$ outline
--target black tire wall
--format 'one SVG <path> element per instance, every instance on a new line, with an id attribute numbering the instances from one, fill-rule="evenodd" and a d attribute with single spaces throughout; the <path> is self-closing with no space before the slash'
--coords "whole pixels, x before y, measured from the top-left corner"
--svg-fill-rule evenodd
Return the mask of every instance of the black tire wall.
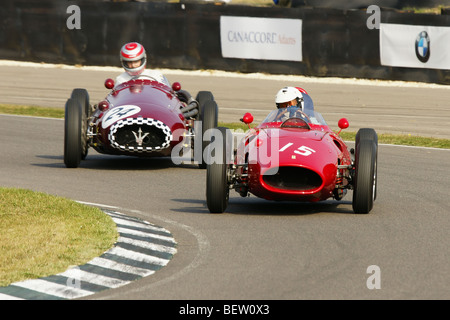
<path id="1" fill-rule="evenodd" d="M 330 77 L 328 76 L 428 82 L 450 84 L 450 70 L 403 68 L 381 66 L 379 54 L 379 33 L 377 29 L 368 29 L 365 24 L 369 16 L 364 8 L 348 10 L 342 9 L 303 7 L 285 8 L 277 6 L 259 7 L 236 5 L 216 5 L 212 3 L 122 2 L 88 1 L 4 0 L 0 9 L 0 59 L 5 59 L 38 62 L 108 66 L 119 66 L 118 52 L 124 43 L 130 41 L 140 41 L 148 51 L 149 67 L 192 70 L 211 69 L 248 73 L 255 72 Z M 302 62 L 222 58 L 219 21 L 220 15 L 303 19 L 302 41 L 303 57 Z M 413 14 L 382 9 L 380 22 L 421 25 L 450 26 L 450 15 Z M 66 22 L 70 15 L 66 10 L 70 4 L 78 5 L 81 12 L 81 29 L 68 29 Z"/>

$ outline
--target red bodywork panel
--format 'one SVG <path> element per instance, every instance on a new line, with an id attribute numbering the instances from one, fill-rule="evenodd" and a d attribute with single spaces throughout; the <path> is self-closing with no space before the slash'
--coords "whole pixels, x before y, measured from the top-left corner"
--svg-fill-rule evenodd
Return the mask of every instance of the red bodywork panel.
<path id="1" fill-rule="evenodd" d="M 96 135 L 94 148 L 101 153 L 133 155 L 136 156 L 165 156 L 170 155 L 172 148 L 182 140 L 184 131 L 186 130 L 186 121 L 179 109 L 184 106 L 179 100 L 173 90 L 169 87 L 156 81 L 144 79 L 132 80 L 120 85 L 109 93 L 105 100 L 108 107 L 105 111 L 97 110 L 94 122 Z M 163 130 L 167 136 L 166 141 L 170 138 L 170 142 L 165 143 L 163 147 L 145 150 L 138 150 L 127 145 L 123 142 L 116 141 L 112 134 L 122 128 L 127 124 L 136 122 L 136 126 L 140 125 L 144 122 L 144 130 L 140 135 L 146 138 L 150 136 L 150 133 L 145 132 L 145 125 L 149 125 L 153 127 L 157 127 Z M 131 139 L 138 139 L 139 134 L 136 128 L 132 136 L 130 133 Z"/>
<path id="2" fill-rule="evenodd" d="M 303 201 L 314 202 L 328 199 L 333 196 L 333 192 L 338 182 L 338 165 L 351 165 L 351 156 L 343 140 L 326 125 L 317 125 L 309 124 L 309 127 L 285 128 L 280 127 L 280 121 L 272 123 L 265 123 L 248 132 L 238 148 L 236 163 L 248 163 L 248 191 L 256 196 L 270 200 Z"/>

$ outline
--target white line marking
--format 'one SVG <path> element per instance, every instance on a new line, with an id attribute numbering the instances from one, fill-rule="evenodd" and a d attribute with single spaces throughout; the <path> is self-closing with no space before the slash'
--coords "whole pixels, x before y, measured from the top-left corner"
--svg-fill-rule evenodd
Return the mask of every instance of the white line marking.
<path id="1" fill-rule="evenodd" d="M 127 273 L 138 275 L 142 277 L 144 277 L 154 273 L 154 271 L 137 267 L 130 266 L 125 264 L 119 263 L 112 260 L 107 259 L 99 257 L 90 260 L 89 264 L 114 270 Z"/>
<path id="2" fill-rule="evenodd" d="M 138 261 L 156 265 L 165 266 L 169 261 L 169 260 L 144 254 L 137 252 L 118 247 L 115 247 L 110 250 L 107 252 L 113 254 Z"/>
<path id="3" fill-rule="evenodd" d="M 62 298 L 76 298 L 93 294 L 93 292 L 80 289 L 68 286 L 50 282 L 42 279 L 35 279 L 31 280 L 13 283 L 13 285 L 28 289 L 42 293 L 51 295 L 56 296 Z"/>
<path id="4" fill-rule="evenodd" d="M 157 244 L 145 241 L 137 240 L 122 236 L 118 238 L 118 242 L 134 245 L 145 249 L 148 249 L 165 253 L 175 254 L 178 250 L 175 248 L 170 247 Z"/>
<path id="5" fill-rule="evenodd" d="M 74 280 L 78 280 L 86 282 L 111 288 L 122 286 L 130 282 L 131 281 L 127 281 L 109 277 L 85 271 L 78 268 L 72 268 L 58 275 L 64 276 Z"/>
<path id="6" fill-rule="evenodd" d="M 164 229 L 164 228 L 152 225 L 149 223 L 135 221 L 131 221 L 127 219 L 114 217 L 115 216 L 111 216 L 111 217 L 116 224 L 119 224 L 123 226 L 135 227 L 139 228 L 153 231 L 158 232 L 165 232 L 169 233 L 168 230 Z"/>
<path id="7" fill-rule="evenodd" d="M 0 293 L 0 300 L 24 300 L 24 299 L 9 295 Z"/>
<path id="8" fill-rule="evenodd" d="M 143 231 L 140 231 L 129 229 L 118 227 L 117 229 L 119 233 L 134 235 L 146 238 L 147 239 L 148 238 L 150 242 L 150 239 L 157 239 L 166 241 L 170 242 L 175 243 L 175 242 L 172 237 L 164 236 L 155 234 L 151 234 Z"/>

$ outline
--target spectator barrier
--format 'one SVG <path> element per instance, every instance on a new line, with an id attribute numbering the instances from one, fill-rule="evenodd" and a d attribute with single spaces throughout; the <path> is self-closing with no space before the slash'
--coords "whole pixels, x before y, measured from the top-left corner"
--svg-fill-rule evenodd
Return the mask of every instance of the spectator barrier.
<path id="1" fill-rule="evenodd" d="M 412 14 L 375 7 L 372 12 L 366 8 L 350 10 L 307 7 L 286 8 L 278 6 L 266 7 L 190 2 L 182 3 L 148 2 L 63 1 L 7 0 L 2 2 L 0 17 L 2 23 L 0 31 L 0 59 L 7 59 L 54 63 L 111 66 L 119 66 L 119 49 L 125 42 L 139 41 L 147 48 L 150 67 L 193 70 L 200 69 L 213 69 L 246 73 L 256 72 L 297 75 L 349 77 L 430 82 L 448 84 L 450 79 L 447 61 L 436 61 L 437 56 L 445 60 L 445 55 L 450 56 L 450 49 L 441 43 L 447 40 L 445 27 L 450 26 L 450 15 Z M 421 62 L 417 65 L 400 66 L 382 61 L 380 43 L 386 48 L 390 44 L 395 46 L 395 39 L 380 39 L 383 28 L 398 24 L 418 27 L 410 32 L 416 32 L 407 44 L 412 52 L 428 53 L 430 62 Z M 420 37 L 422 28 L 426 33 Z M 397 52 L 395 48 L 389 52 Z"/>

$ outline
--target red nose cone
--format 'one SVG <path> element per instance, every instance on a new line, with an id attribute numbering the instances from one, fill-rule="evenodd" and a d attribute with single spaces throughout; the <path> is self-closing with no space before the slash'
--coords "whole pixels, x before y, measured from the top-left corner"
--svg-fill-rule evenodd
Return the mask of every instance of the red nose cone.
<path id="1" fill-rule="evenodd" d="M 254 118 L 253 120 L 253 115 L 250 113 L 245 113 L 242 120 L 245 124 L 249 124 L 253 122 Z"/>
<path id="2" fill-rule="evenodd" d="M 345 129 L 349 127 L 349 123 L 347 119 L 346 118 L 342 118 L 338 121 L 338 125 L 340 129 Z"/>
<path id="3" fill-rule="evenodd" d="M 172 85 L 172 89 L 175 91 L 177 91 L 181 90 L 181 84 L 178 82 L 174 82 Z"/>
<path id="4" fill-rule="evenodd" d="M 114 88 L 114 80 L 109 78 L 107 80 L 106 78 L 105 84 L 104 84 L 107 89 L 111 89 Z"/>

